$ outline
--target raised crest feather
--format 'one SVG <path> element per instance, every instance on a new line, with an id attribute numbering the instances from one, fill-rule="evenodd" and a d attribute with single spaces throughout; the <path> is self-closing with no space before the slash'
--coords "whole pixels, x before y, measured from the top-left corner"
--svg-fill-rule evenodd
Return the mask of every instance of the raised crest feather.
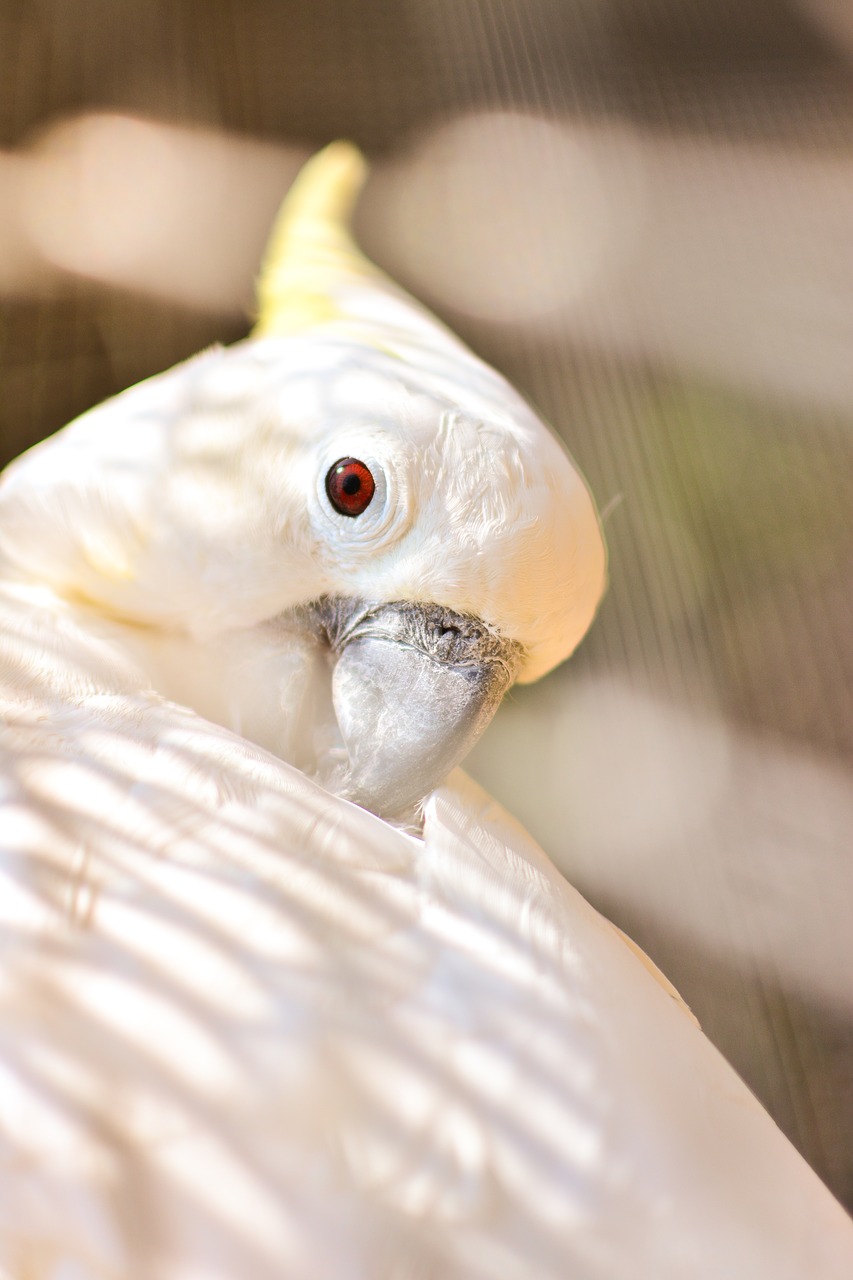
<path id="1" fill-rule="evenodd" d="M 368 173 L 367 161 L 357 147 L 343 140 L 328 145 L 305 164 L 284 200 L 270 236 L 257 286 L 258 318 L 253 335 L 263 337 L 296 333 L 340 317 L 340 306 L 336 294 L 341 283 L 384 279 L 378 269 L 361 253 L 350 233 L 349 222 Z"/>

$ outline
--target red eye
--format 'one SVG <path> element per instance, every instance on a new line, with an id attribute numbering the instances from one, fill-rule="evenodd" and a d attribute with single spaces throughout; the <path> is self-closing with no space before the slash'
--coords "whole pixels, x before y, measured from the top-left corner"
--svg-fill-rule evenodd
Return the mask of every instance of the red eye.
<path id="1" fill-rule="evenodd" d="M 375 489 L 375 484 L 372 474 L 364 463 L 354 458 L 349 457 L 338 460 L 328 471 L 325 482 L 327 495 L 334 509 L 342 515 L 353 517 L 360 515 L 371 502 Z"/>

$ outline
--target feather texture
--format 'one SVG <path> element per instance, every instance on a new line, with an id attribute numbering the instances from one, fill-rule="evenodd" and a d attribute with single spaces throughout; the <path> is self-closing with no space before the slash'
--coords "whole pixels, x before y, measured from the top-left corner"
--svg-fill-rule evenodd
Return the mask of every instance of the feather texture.
<path id="1" fill-rule="evenodd" d="M 447 1280 L 728 1277 L 745 1280 L 847 1277 L 853 1263 L 853 1226 L 678 1003 L 512 820 L 461 774 L 427 801 L 422 840 L 322 791 L 293 768 L 175 704 L 135 692 L 121 650 L 68 617 L 57 621 L 12 594 L 2 602 L 6 717 L 0 738 L 5 794 L 0 816 L 4 956 L 0 985 L 0 1267 L 11 1280 L 221 1277 L 399 1280 L 440 1275 Z M 91 671 L 113 673 L 98 689 Z"/>
<path id="2" fill-rule="evenodd" d="M 0 1272 L 10 1280 L 529 1280 L 846 1278 L 853 1270 L 853 1227 L 698 1029 L 672 989 L 572 890 L 514 822 L 461 775 L 426 799 L 422 839 L 326 793 L 290 764 L 318 728 L 304 699 L 317 653 L 292 619 L 318 598 L 424 603 L 470 615 L 522 649 L 522 678 L 533 679 L 569 653 L 589 624 L 604 585 L 604 549 L 592 500 L 561 446 L 505 382 L 356 254 L 341 219 L 362 175 L 357 153 L 337 146 L 306 170 L 276 232 L 261 286 L 261 333 L 228 351 L 212 350 L 96 409 L 13 465 L 0 486 L 0 875 Z M 358 521 L 334 513 L 323 492 L 330 465 L 348 455 L 365 460 L 377 487 Z"/>

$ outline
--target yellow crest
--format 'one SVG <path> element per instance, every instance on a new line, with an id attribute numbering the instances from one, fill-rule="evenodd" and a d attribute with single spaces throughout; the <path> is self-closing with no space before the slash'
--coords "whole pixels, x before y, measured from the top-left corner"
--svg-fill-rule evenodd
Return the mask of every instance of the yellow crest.
<path id="1" fill-rule="evenodd" d="M 258 319 L 254 332 L 259 337 L 291 334 L 342 317 L 338 293 L 341 285 L 383 280 L 382 273 L 365 258 L 353 240 L 349 227 L 351 216 L 367 175 L 367 164 L 361 152 L 351 143 L 338 141 L 318 153 L 303 167 L 283 203 L 270 236 L 257 287 Z"/>

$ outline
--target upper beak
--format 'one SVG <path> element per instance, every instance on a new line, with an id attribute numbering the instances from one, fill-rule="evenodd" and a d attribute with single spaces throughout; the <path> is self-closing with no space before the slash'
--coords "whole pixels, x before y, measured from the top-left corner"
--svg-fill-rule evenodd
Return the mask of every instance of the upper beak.
<path id="1" fill-rule="evenodd" d="M 434 605 L 403 602 L 380 604 L 344 598 L 324 598 L 307 608 L 307 621 L 327 644 L 332 667 L 331 695 L 339 742 L 319 765 L 321 780 L 332 789 L 384 817 L 400 820 L 411 819 L 418 803 L 459 763 L 486 727 L 514 677 L 519 657 L 519 645 L 500 637 L 476 619 Z"/>

